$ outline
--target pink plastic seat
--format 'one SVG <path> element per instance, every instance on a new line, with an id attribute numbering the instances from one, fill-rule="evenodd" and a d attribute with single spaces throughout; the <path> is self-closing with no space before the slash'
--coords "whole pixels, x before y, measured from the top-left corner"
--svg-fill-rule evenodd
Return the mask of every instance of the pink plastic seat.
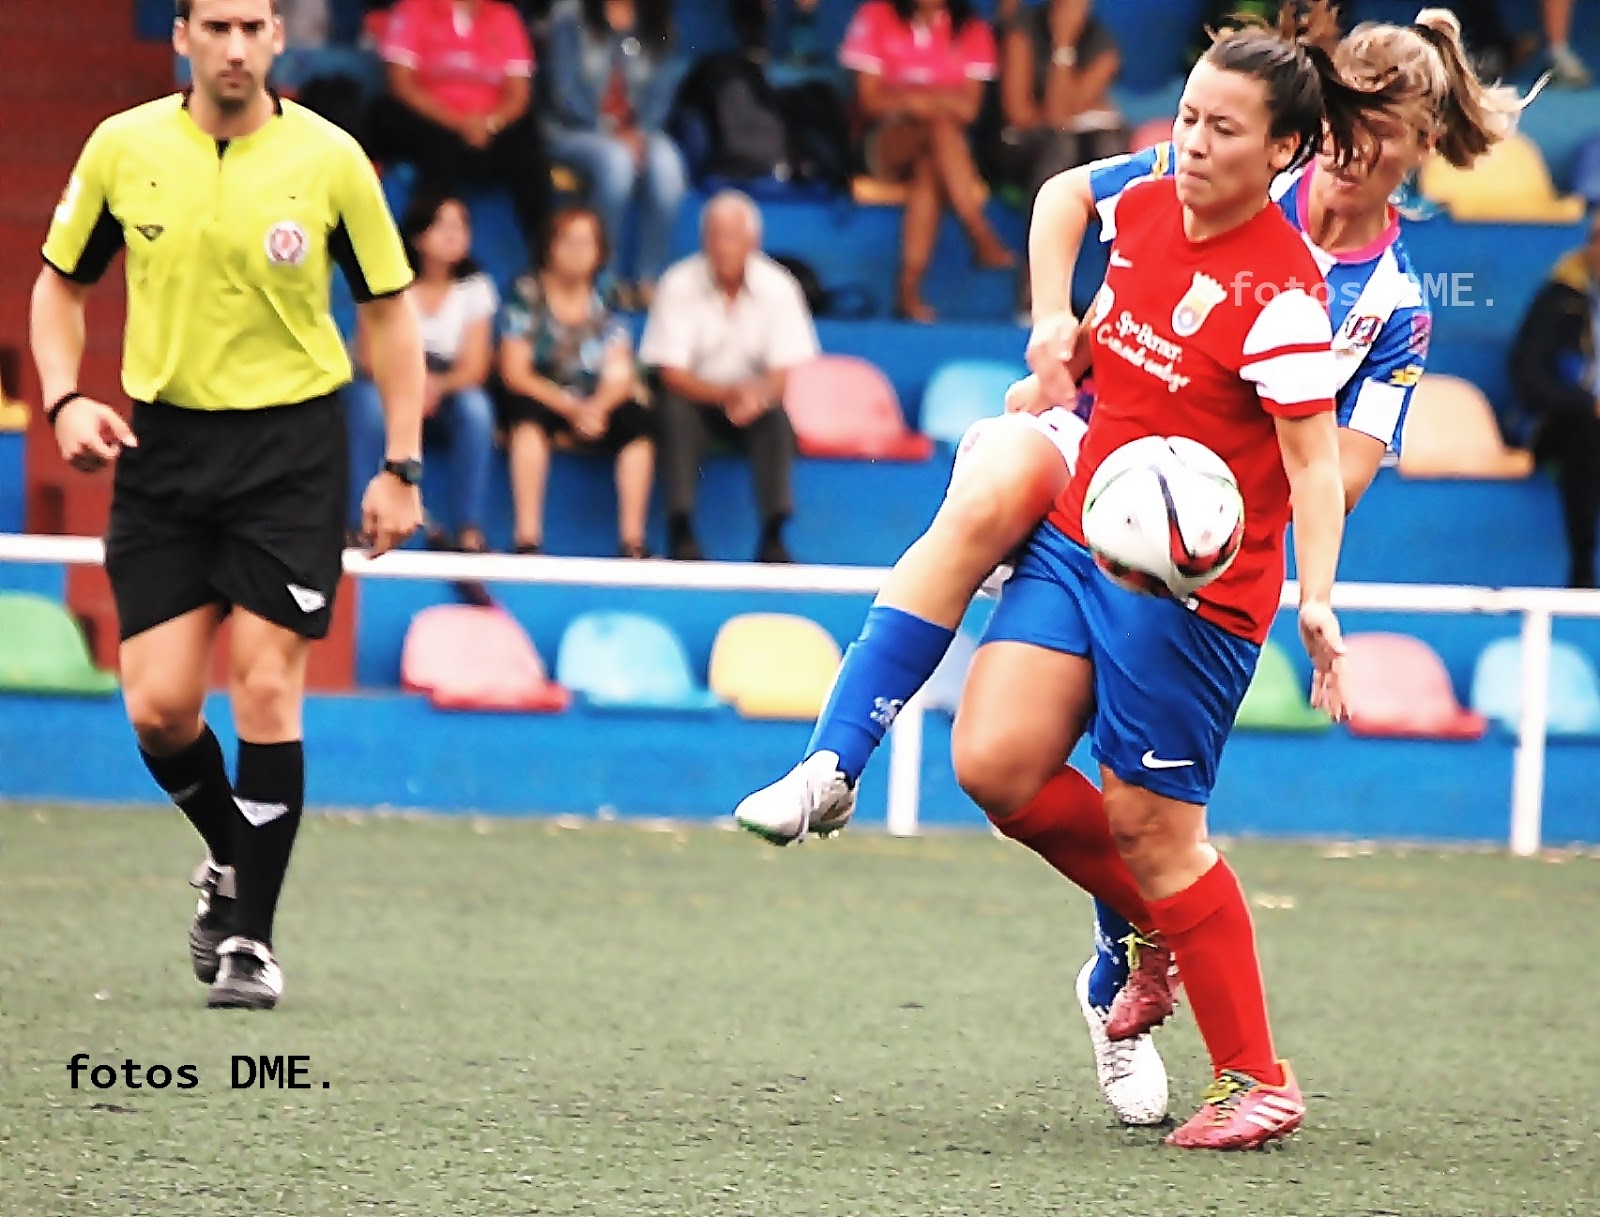
<path id="1" fill-rule="evenodd" d="M 809 457 L 909 461 L 927 460 L 933 453 L 933 440 L 909 429 L 893 387 L 879 368 L 859 357 L 824 354 L 795 367 L 788 374 L 784 403 L 795 431 L 801 454 Z"/>
<path id="2" fill-rule="evenodd" d="M 1174 117 L 1159 117 L 1147 120 L 1134 129 L 1130 137 L 1129 146 L 1132 151 L 1137 152 L 1172 139 L 1175 121 Z"/>
<path id="3" fill-rule="evenodd" d="M 1350 636 L 1344 663 L 1343 686 L 1351 733 L 1366 736 L 1455 740 L 1475 740 L 1487 733 L 1487 719 L 1459 704 L 1443 661 L 1427 643 L 1409 636 L 1384 633 L 1369 633 Z"/>
<path id="4" fill-rule="evenodd" d="M 550 680 L 536 649 L 521 625 L 502 609 L 465 605 L 440 605 L 423 610 L 413 620 L 407 632 L 402 655 L 402 686 L 411 691 L 426 694 L 435 708 L 553 713 L 568 709 L 571 692 Z"/>

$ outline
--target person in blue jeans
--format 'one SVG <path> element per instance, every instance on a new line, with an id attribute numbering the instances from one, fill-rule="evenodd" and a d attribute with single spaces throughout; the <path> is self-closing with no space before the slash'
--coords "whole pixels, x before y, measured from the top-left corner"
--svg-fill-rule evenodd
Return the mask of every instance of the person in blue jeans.
<path id="1" fill-rule="evenodd" d="M 589 198 L 611 240 L 612 258 L 607 272 L 614 285 L 616 305 L 628 310 L 648 308 L 655 282 L 668 261 L 670 235 L 687 186 L 681 151 L 662 128 L 683 75 L 684 61 L 674 50 L 668 0 L 562 0 L 552 11 L 549 38 L 549 104 L 544 117 L 551 155 L 585 176 L 591 185 Z M 629 204 L 637 205 L 631 265 L 623 260 Z"/>
<path id="2" fill-rule="evenodd" d="M 467 208 L 459 198 L 419 191 L 411 200 L 401 221 L 401 234 L 416 277 L 410 291 L 418 311 L 427 367 L 424 442 L 447 446 L 452 503 L 449 518 L 454 533 L 430 527 L 430 544 L 473 552 L 487 549 L 483 527 L 495 422 L 494 409 L 485 387 L 491 368 L 493 320 L 500 302 L 493 282 L 470 261 L 471 231 Z M 359 490 L 383 463 L 385 434 L 381 400 L 371 377 L 366 331 L 358 322 L 354 358 L 358 374 L 344 394 L 349 437 L 352 496 L 348 510 L 351 522 L 360 520 Z"/>

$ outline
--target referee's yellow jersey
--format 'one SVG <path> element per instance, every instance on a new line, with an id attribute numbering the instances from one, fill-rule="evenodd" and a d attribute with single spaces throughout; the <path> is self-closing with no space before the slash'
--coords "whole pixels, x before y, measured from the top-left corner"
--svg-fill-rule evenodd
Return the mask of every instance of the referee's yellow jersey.
<path id="1" fill-rule="evenodd" d="M 352 367 L 329 305 L 331 265 L 338 262 L 358 303 L 404 290 L 413 276 L 372 166 L 353 137 L 309 110 L 275 98 L 275 116 L 251 135 L 223 142 L 212 139 L 192 121 L 183 95 L 173 95 L 110 117 L 89 138 L 55 213 L 42 255 L 55 270 L 77 283 L 95 283 L 120 249 L 125 246 L 128 304 L 122 386 L 132 400 L 211 410 L 259 408 L 296 403 L 332 392 L 350 380 Z"/>

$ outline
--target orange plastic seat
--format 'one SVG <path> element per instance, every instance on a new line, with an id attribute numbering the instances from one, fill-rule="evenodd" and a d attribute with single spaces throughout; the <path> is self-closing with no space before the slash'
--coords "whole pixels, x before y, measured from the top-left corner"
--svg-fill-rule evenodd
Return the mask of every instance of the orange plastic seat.
<path id="1" fill-rule="evenodd" d="M 815 622 L 792 614 L 753 613 L 737 616 L 725 622 L 714 640 L 709 666 L 710 689 L 746 718 L 812 720 L 824 707 L 843 656 L 832 636 Z"/>
<path id="2" fill-rule="evenodd" d="M 785 388 L 785 406 L 797 436 L 799 452 L 808 457 L 913 461 L 929 459 L 935 447 L 931 439 L 909 429 L 891 382 L 876 366 L 859 357 L 823 354 L 790 370 Z"/>
<path id="3" fill-rule="evenodd" d="M 1463 478 L 1511 480 L 1529 477 L 1535 465 L 1531 452 L 1506 447 L 1490 403 L 1479 388 L 1462 378 L 1426 373 L 1417 384 L 1404 424 L 1399 469 L 1403 476 L 1422 478 Z"/>
<path id="4" fill-rule="evenodd" d="M 402 685 L 408 690 L 425 694 L 435 708 L 553 713 L 567 710 L 571 700 L 570 691 L 550 680 L 534 645 L 519 623 L 502 609 L 467 605 L 441 605 L 422 610 L 413 620 L 406 634 L 402 657 Z"/>
<path id="5" fill-rule="evenodd" d="M 1365 736 L 1475 741 L 1487 732 L 1487 719 L 1459 704 L 1443 661 L 1427 643 L 1409 636 L 1384 633 L 1365 633 L 1348 637 L 1342 685 L 1352 734 Z"/>
<path id="6" fill-rule="evenodd" d="M 1424 196 L 1446 206 L 1454 220 L 1471 222 L 1566 224 L 1581 221 L 1587 206 L 1580 196 L 1559 196 L 1539 146 L 1523 133 L 1514 133 L 1496 145 L 1469 169 L 1456 169 L 1436 153 L 1424 163 L 1418 183 Z"/>

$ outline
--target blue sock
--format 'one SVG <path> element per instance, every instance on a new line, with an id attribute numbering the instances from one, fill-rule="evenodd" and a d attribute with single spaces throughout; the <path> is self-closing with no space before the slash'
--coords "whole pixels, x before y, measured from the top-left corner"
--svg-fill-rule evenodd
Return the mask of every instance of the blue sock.
<path id="1" fill-rule="evenodd" d="M 1089 997 L 1091 1004 L 1100 1009 L 1108 1008 L 1128 979 L 1129 973 L 1125 940 L 1134 930 L 1130 923 L 1099 900 L 1094 900 L 1096 917 L 1095 932 L 1096 959 L 1089 983 Z"/>
<path id="2" fill-rule="evenodd" d="M 845 652 L 841 669 L 806 750 L 807 757 L 821 750 L 838 753 L 841 771 L 854 784 L 905 702 L 928 681 L 950 646 L 956 632 L 889 606 L 874 605 L 869 611 L 859 637 Z"/>

